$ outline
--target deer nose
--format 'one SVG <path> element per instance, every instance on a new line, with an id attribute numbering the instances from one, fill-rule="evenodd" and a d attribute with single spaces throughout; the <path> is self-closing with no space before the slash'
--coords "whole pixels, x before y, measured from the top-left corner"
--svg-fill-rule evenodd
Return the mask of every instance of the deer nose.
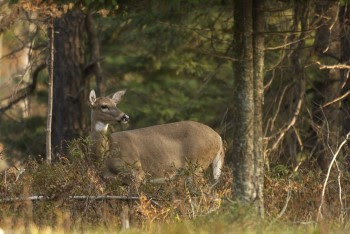
<path id="1" fill-rule="evenodd" d="M 123 123 L 127 123 L 129 120 L 130 119 L 128 115 L 124 114 L 121 119 L 121 120 Z"/>

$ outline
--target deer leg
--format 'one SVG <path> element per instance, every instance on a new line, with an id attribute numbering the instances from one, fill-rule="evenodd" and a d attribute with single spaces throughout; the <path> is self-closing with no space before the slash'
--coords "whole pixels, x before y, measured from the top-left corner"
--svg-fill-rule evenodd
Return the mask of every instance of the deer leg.
<path id="1" fill-rule="evenodd" d="M 222 168 L 224 161 L 224 153 L 222 143 L 219 150 L 219 151 L 216 156 L 213 162 L 213 166 L 212 164 L 213 170 L 213 176 L 215 181 L 217 181 L 214 183 L 217 183 L 219 178 L 221 174 Z"/>

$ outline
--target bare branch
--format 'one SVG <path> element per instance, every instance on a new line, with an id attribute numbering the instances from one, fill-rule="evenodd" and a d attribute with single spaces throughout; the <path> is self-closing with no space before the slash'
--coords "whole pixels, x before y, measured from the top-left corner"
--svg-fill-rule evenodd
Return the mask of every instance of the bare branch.
<path id="1" fill-rule="evenodd" d="M 55 36 L 53 18 L 51 18 L 50 23 L 50 25 L 48 29 L 49 31 L 49 48 L 50 58 L 49 56 L 48 71 L 49 75 L 48 84 L 48 98 L 47 117 L 46 136 L 46 162 L 50 164 L 52 159 L 51 138 L 52 126 L 52 122 L 53 100 L 53 92 L 54 72 L 54 44 Z"/>
<path id="2" fill-rule="evenodd" d="M 1 100 L 2 101 L 6 101 L 7 99 L 8 103 L 4 106 L 0 107 L 0 114 L 2 114 L 6 111 L 10 109 L 13 105 L 17 104 L 17 103 L 25 98 L 32 93 L 33 93 L 36 87 L 37 82 L 37 78 L 40 71 L 44 69 L 47 66 L 44 64 L 42 64 L 38 66 L 33 73 L 32 77 L 32 83 L 26 87 L 21 89 L 17 91 L 15 95 L 11 95 Z"/>
<path id="3" fill-rule="evenodd" d="M 82 195 L 71 195 L 73 196 L 68 196 L 67 199 L 72 200 L 78 200 L 82 201 L 91 200 L 96 201 L 111 200 L 115 200 L 130 201 L 134 200 L 138 201 L 142 197 L 136 196 L 127 196 L 107 195 L 96 196 Z M 25 197 L 5 198 L 0 199 L 0 203 L 11 203 L 15 202 L 34 201 L 51 201 L 57 199 L 57 197 L 55 196 L 51 196 L 35 195 L 33 196 Z M 152 198 L 148 198 L 151 203 L 158 207 L 160 207 L 160 205 Z"/>
<path id="4" fill-rule="evenodd" d="M 333 100 L 329 102 L 328 102 L 322 106 L 320 107 L 323 108 L 324 108 L 337 102 L 341 101 L 346 98 L 346 97 L 350 95 L 350 90 L 346 92 L 346 93 L 339 97 L 334 99 L 335 100 Z"/>
<path id="5" fill-rule="evenodd" d="M 198 53 L 209 56 L 214 57 L 225 60 L 235 62 L 233 61 L 237 61 L 237 59 L 230 56 L 228 56 L 226 52 L 222 53 L 214 52 L 208 52 L 204 50 L 200 50 L 192 48 L 186 48 L 190 51 L 193 52 Z"/>
<path id="6" fill-rule="evenodd" d="M 270 224 L 270 226 L 271 226 L 279 220 L 283 215 L 287 209 L 291 196 L 291 181 L 289 178 L 288 183 L 288 188 L 286 200 L 284 205 L 281 211 L 280 212 L 274 219 Z"/>
<path id="7" fill-rule="evenodd" d="M 319 65 L 320 70 L 321 69 L 350 69 L 350 65 L 344 64 L 328 65 L 321 64 L 319 61 L 315 61 L 316 64 Z"/>
<path id="8" fill-rule="evenodd" d="M 286 210 L 288 206 L 291 196 L 291 192 L 292 188 L 291 183 L 291 179 L 295 176 L 297 171 L 298 171 L 300 167 L 303 162 L 304 161 L 300 161 L 297 166 L 293 169 L 293 172 L 289 175 L 288 180 L 288 189 L 287 194 L 286 201 L 283 208 L 282 209 L 275 219 L 271 222 L 269 226 L 271 226 L 275 223 L 282 217 Z"/>
<path id="9" fill-rule="evenodd" d="M 292 83 L 291 83 L 287 85 L 286 85 L 283 90 L 280 96 L 279 103 L 278 101 L 277 109 L 274 116 L 272 117 L 271 122 L 270 131 L 273 131 L 274 127 L 274 124 L 277 118 L 280 111 L 280 108 L 282 104 L 282 100 L 284 99 L 284 96 L 286 92 L 292 85 Z"/>
<path id="10" fill-rule="evenodd" d="M 340 210 L 340 219 L 342 223 L 344 222 L 345 214 L 344 210 L 344 206 L 342 194 L 341 179 L 342 173 L 339 166 L 337 161 L 335 161 L 336 166 L 338 171 L 338 176 L 337 178 L 338 182 L 339 194 Z"/>
<path id="11" fill-rule="evenodd" d="M 337 157 L 341 151 L 341 150 L 345 144 L 346 144 L 350 137 L 350 131 L 346 136 L 346 137 L 342 142 L 335 153 L 334 152 L 332 160 L 329 165 L 326 177 L 324 181 L 321 197 L 321 200 L 320 205 L 318 211 L 317 217 L 317 221 L 319 221 L 323 218 L 322 213 L 322 208 L 324 201 L 326 187 L 329 179 L 330 174 L 332 167 L 335 162 Z"/>
<path id="12" fill-rule="evenodd" d="M 334 19 L 329 28 L 330 35 L 331 33 L 332 35 L 332 30 L 338 20 L 339 13 L 340 7 L 340 2 L 339 2 L 337 7 L 337 11 L 335 15 Z M 323 53 L 326 53 L 329 49 L 331 43 L 329 43 L 327 47 L 324 49 Z"/>
<path id="13" fill-rule="evenodd" d="M 289 46 L 294 44 L 301 43 L 299 42 L 303 41 L 308 38 L 311 37 L 311 33 L 310 35 L 307 35 L 301 38 L 299 38 L 294 41 L 292 41 L 288 43 L 283 44 L 283 45 L 272 47 L 268 47 L 264 50 L 268 51 L 282 49 L 284 49 Z"/>
<path id="14" fill-rule="evenodd" d="M 267 150 L 267 152 L 265 152 L 266 155 L 268 151 L 274 151 L 282 140 L 285 134 L 294 126 L 299 115 L 300 114 L 303 101 L 303 97 L 305 92 L 304 81 L 301 81 L 301 89 L 299 99 L 294 113 L 293 116 L 286 127 L 280 130 L 277 134 L 279 134 L 279 135 L 277 139 L 271 148 L 272 149 Z M 267 140 L 269 140 L 273 137 L 266 137 Z"/>

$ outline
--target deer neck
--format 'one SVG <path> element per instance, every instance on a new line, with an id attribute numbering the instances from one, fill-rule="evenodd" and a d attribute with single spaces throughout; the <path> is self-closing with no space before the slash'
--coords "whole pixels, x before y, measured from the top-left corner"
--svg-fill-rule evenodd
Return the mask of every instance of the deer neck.
<path id="1" fill-rule="evenodd" d="M 94 159 L 98 160 L 103 158 L 103 157 L 108 150 L 108 138 L 107 136 L 108 124 L 98 121 L 95 120 L 93 113 L 92 112 L 91 121 L 91 137 L 90 135 L 91 141 L 91 146 Z"/>

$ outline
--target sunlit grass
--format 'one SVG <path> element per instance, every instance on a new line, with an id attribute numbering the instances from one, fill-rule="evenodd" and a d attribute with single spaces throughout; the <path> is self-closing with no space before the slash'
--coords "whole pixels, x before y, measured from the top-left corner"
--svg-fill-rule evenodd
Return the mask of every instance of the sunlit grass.
<path id="1" fill-rule="evenodd" d="M 6 222 L 2 224 L 3 229 L 5 233 L 147 233 L 151 234 L 160 233 L 175 234 L 179 233 L 184 234 L 189 233 L 193 234 L 228 233 L 294 233 L 350 233 L 349 225 L 341 225 L 336 222 L 321 223 L 317 224 L 312 222 L 308 223 L 294 223 L 287 223 L 281 224 L 281 223 L 270 225 L 268 221 L 263 221 L 260 223 L 256 219 L 252 219 L 243 221 L 228 222 L 226 215 L 218 215 L 209 218 L 207 217 L 201 217 L 194 220 L 190 220 L 174 221 L 170 223 L 149 223 L 142 226 L 136 226 L 126 230 L 122 230 L 120 226 L 110 225 L 93 225 L 95 226 L 76 224 L 72 224 L 72 226 L 68 226 L 64 223 L 62 223 L 50 226 L 40 226 L 33 223 L 22 224 L 18 224 L 14 226 L 6 226 Z"/>

